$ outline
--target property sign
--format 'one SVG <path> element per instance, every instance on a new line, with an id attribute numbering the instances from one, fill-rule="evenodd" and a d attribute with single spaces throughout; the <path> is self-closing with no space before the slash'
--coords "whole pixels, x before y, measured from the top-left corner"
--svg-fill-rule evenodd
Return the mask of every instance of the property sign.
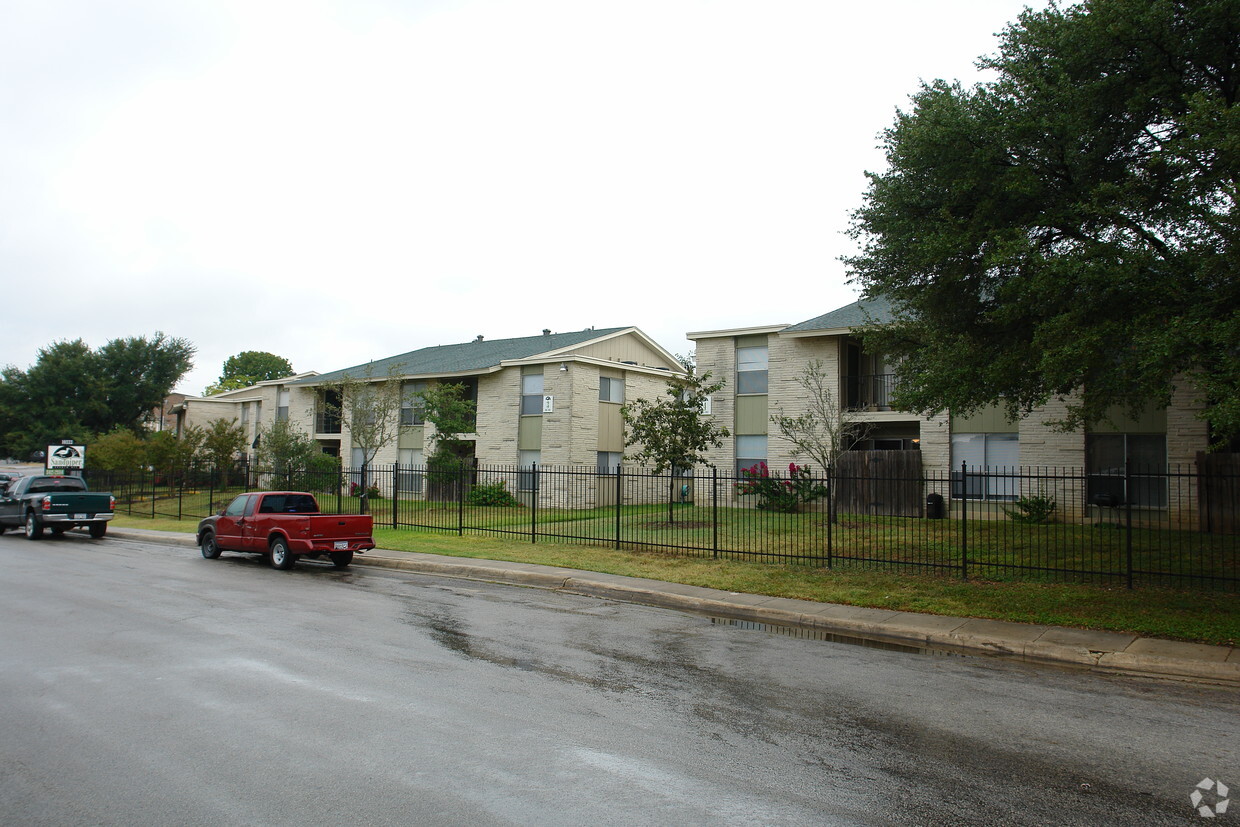
<path id="1" fill-rule="evenodd" d="M 48 445 L 46 456 L 46 467 L 49 472 L 79 471 L 84 468 L 84 459 L 86 446 L 67 442 L 57 445 Z"/>

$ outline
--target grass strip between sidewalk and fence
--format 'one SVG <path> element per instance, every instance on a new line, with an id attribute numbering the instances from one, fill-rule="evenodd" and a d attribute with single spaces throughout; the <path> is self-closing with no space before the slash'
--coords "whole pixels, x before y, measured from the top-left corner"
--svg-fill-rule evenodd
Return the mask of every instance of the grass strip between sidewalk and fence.
<path id="1" fill-rule="evenodd" d="M 967 581 L 932 575 L 915 575 L 859 569 L 832 570 L 806 565 L 687 557 L 656 552 L 616 550 L 599 546 L 520 542 L 500 537 L 376 527 L 374 540 L 383 549 L 547 565 L 748 593 L 893 610 L 1122 632 L 1143 636 L 1231 646 L 1240 638 L 1240 603 L 1235 594 L 1042 583 Z M 113 526 L 194 533 L 197 520 L 155 519 L 118 515 Z"/>

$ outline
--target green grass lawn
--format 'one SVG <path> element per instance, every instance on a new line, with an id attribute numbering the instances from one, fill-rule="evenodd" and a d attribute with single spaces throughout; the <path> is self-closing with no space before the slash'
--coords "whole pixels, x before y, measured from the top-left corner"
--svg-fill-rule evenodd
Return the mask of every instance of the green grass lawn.
<path id="1" fill-rule="evenodd" d="M 816 559 L 764 562 L 729 556 L 690 556 L 674 550 L 614 548 L 565 540 L 531 542 L 516 536 L 380 527 L 378 516 L 374 539 L 381 548 L 465 557 L 535 563 L 702 586 L 725 590 L 888 609 L 1116 631 L 1155 637 L 1228 645 L 1240 640 L 1240 600 L 1229 593 L 1095 585 L 970 578 L 967 582 L 946 574 L 911 574 L 858 565 L 827 569 Z M 119 514 L 113 525 L 193 533 L 198 519 L 148 518 Z M 870 530 L 863 552 L 894 557 L 913 553 L 899 546 L 897 534 L 884 538 Z M 1048 537 L 1034 539 L 1052 555 L 1054 532 L 1075 527 L 1046 526 Z M 648 535 L 703 531 L 689 524 L 678 530 L 646 526 Z M 987 553 L 982 530 L 977 538 L 979 556 Z M 655 522 L 648 513 L 638 521 L 648 525 Z M 579 521 L 562 519 L 560 524 L 569 525 Z M 942 527 L 942 522 L 919 521 Z"/>

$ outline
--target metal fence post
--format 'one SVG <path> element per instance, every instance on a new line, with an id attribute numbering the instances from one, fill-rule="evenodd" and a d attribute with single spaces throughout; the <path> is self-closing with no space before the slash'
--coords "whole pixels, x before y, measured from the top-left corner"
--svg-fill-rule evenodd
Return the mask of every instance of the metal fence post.
<path id="1" fill-rule="evenodd" d="M 1126 587 L 1131 590 L 1133 586 L 1133 553 L 1132 530 L 1132 481 L 1130 461 L 1126 456 L 1124 470 L 1125 476 L 1124 495 L 1125 507 L 1125 547 L 1126 569 Z"/>
<path id="2" fill-rule="evenodd" d="M 616 467 L 615 512 L 614 526 L 615 532 L 615 547 L 618 551 L 621 546 L 622 520 L 622 466 L 619 462 Z"/>
<path id="3" fill-rule="evenodd" d="M 962 473 L 961 498 L 960 496 L 961 510 L 961 576 L 964 581 L 968 581 L 968 526 L 967 519 L 968 515 L 967 496 L 968 483 L 967 474 L 967 461 L 962 461 L 961 465 Z"/>
<path id="4" fill-rule="evenodd" d="M 537 520 L 537 515 L 539 500 L 539 491 L 536 482 L 534 482 L 532 491 L 530 492 L 531 500 L 531 543 L 536 545 L 538 527 Z M 531 479 L 536 480 L 537 463 L 533 463 L 533 470 L 531 473 Z M 518 474 L 520 473 L 518 468 Z"/>
<path id="5" fill-rule="evenodd" d="M 463 460 L 458 463 L 457 485 L 458 503 L 458 536 L 463 536 L 464 530 L 465 478 L 465 464 Z"/>
<path id="6" fill-rule="evenodd" d="M 712 554 L 713 558 L 718 559 L 719 555 L 719 519 L 718 496 L 718 470 L 717 466 L 712 466 Z"/>
<path id="7" fill-rule="evenodd" d="M 827 503 L 827 532 L 826 555 L 826 564 L 828 569 L 833 568 L 833 526 L 835 521 L 834 506 L 834 467 L 829 465 L 826 471 Z"/>
<path id="8" fill-rule="evenodd" d="M 400 482 L 399 463 L 393 463 L 392 470 L 391 503 L 392 519 L 392 527 L 394 530 L 398 528 L 398 512 L 400 488 Z"/>

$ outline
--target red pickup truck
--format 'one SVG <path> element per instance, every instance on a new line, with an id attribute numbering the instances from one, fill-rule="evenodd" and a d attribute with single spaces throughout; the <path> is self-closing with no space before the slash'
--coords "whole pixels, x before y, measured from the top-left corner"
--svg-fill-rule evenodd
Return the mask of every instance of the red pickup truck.
<path id="1" fill-rule="evenodd" d="M 255 492 L 240 495 L 218 514 L 201 520 L 196 533 L 203 558 L 217 559 L 224 550 L 264 554 L 275 569 L 290 569 L 300 557 L 317 558 L 326 555 L 337 568 L 345 568 L 351 563 L 355 553 L 375 548 L 373 537 L 373 518 L 369 515 L 322 515 L 313 494 L 301 492 Z"/>

